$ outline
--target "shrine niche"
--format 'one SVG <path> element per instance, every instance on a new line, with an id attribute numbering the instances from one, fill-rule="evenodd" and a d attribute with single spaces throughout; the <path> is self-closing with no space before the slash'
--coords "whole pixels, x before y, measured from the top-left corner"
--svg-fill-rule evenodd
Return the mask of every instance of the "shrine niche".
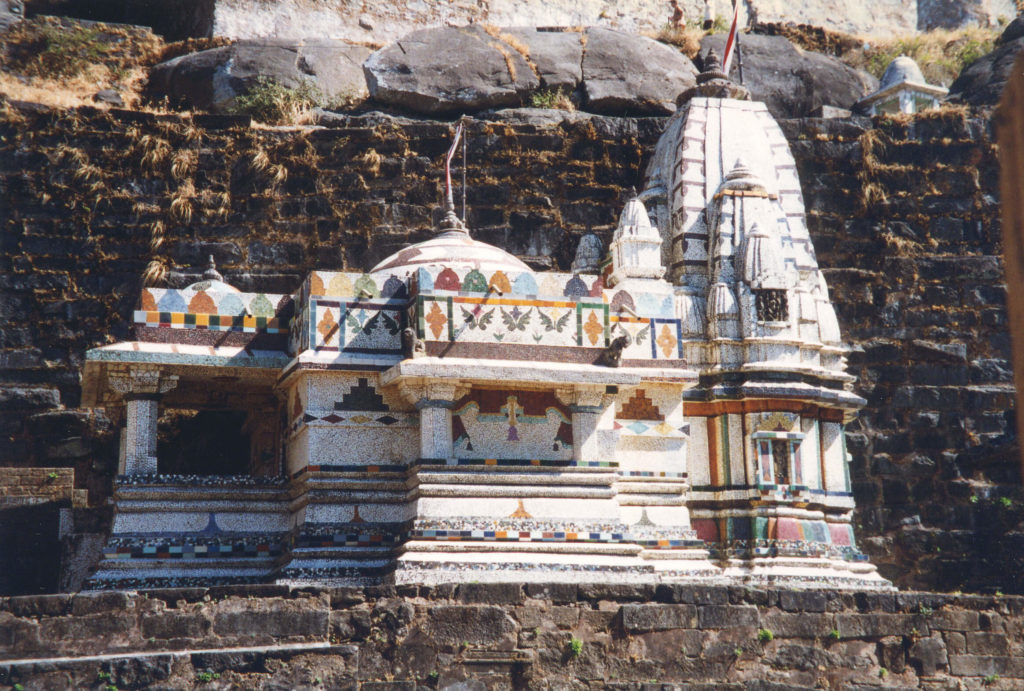
<path id="1" fill-rule="evenodd" d="M 832 588 L 890 588 L 857 549 L 851 524 L 853 501 L 842 430 L 864 401 L 852 393 L 838 323 L 808 235 L 796 167 L 777 122 L 709 61 L 695 88 L 684 94 L 653 155 L 641 193 L 629 195 L 606 251 L 597 235 L 583 236 L 570 272 L 536 272 L 511 253 L 474 239 L 448 196 L 435 234 L 359 271 L 313 271 L 288 295 L 241 292 L 211 266 L 201 281 L 182 289 L 145 288 L 134 316 L 134 340 L 89 350 L 84 373 L 85 399 L 120 420 L 124 441 L 116 487 L 114 528 L 90 587 L 113 588 L 264 582 L 339 585 L 492 581 L 779 583 Z M 165 472 L 174 455 L 157 444 L 160 414 L 179 409 L 209 411 L 222 422 L 224 440 L 238 440 L 235 461 L 220 463 L 194 446 L 187 474 Z"/>

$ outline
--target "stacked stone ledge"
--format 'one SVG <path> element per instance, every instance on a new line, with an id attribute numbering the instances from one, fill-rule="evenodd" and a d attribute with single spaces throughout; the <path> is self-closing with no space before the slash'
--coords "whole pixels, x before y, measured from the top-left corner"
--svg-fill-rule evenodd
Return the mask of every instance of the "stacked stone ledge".
<path id="1" fill-rule="evenodd" d="M 789 688 L 844 688 L 883 681 L 905 688 L 944 688 L 961 683 L 966 688 L 1018 688 L 1024 681 L 1024 598 L 903 593 L 809 591 L 675 585 L 578 585 L 561 583 L 292 588 L 281 586 L 234 586 L 0 598 L 0 684 L 90 683 L 102 672 L 121 688 L 191 688 L 205 671 L 221 674 L 222 681 L 254 686 L 262 683 L 301 684 L 302 675 L 319 676 L 326 688 L 441 688 L 459 681 L 495 686 L 576 683 L 632 690 L 645 683 L 714 684 L 716 688 L 745 689 L 748 681 L 771 678 Z M 572 639 L 583 641 L 578 655 L 571 654 Z"/>

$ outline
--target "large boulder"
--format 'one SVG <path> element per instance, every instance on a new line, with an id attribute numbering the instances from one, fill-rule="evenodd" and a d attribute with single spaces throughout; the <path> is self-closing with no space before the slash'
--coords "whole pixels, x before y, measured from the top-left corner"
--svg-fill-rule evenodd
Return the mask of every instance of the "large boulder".
<path id="1" fill-rule="evenodd" d="M 519 105 L 528 94 L 539 86 L 539 79 L 523 55 L 507 42 L 489 34 L 477 25 L 461 27 L 445 27 L 417 31 L 372 54 L 363 66 L 371 97 L 376 101 L 417 112 L 432 114 L 470 111 Z"/>
<path id="2" fill-rule="evenodd" d="M 868 73 L 851 68 L 833 57 L 801 49 L 783 37 L 754 34 L 743 34 L 740 40 L 743 61 L 744 85 L 750 90 L 752 99 L 764 102 L 774 117 L 782 119 L 808 116 L 821 105 L 851 109 L 858 100 L 878 89 L 878 80 Z M 704 59 L 710 49 L 714 49 L 719 57 L 723 56 L 726 34 L 715 34 L 706 37 L 701 41 L 700 60 Z M 734 60 L 730 77 L 739 81 L 738 66 Z"/>
<path id="3" fill-rule="evenodd" d="M 674 112 L 676 96 L 695 84 L 696 70 L 692 62 L 676 49 L 642 36 L 598 28 L 587 29 L 585 33 L 513 28 L 487 32 L 475 26 L 440 28 L 418 31 L 373 54 L 364 66 L 371 97 L 378 102 L 425 114 L 474 111 L 523 105 L 536 88 L 557 89 L 573 96 L 583 109 L 597 113 L 645 115 L 667 115 Z"/>
<path id="4" fill-rule="evenodd" d="M 580 32 L 560 31 L 547 31 L 530 28 L 515 27 L 503 31 L 502 35 L 511 37 L 510 41 L 518 41 L 525 50 L 540 80 L 542 88 L 558 89 L 574 91 L 583 79 L 583 37 Z"/>
<path id="5" fill-rule="evenodd" d="M 284 40 L 267 39 L 242 41 L 232 45 L 183 55 L 155 66 L 151 70 L 149 86 L 150 95 L 157 98 L 166 97 L 170 102 L 220 113 L 230 111 L 236 99 L 257 85 L 262 76 L 292 90 L 308 85 L 316 88 L 328 103 L 362 100 L 368 95 L 361 65 L 372 51 L 368 48 L 334 40 Z"/>
<path id="6" fill-rule="evenodd" d="M 695 84 L 696 70 L 692 62 L 676 49 L 645 37 L 602 28 L 591 28 L 586 31 L 586 44 L 582 66 L 584 88 L 586 93 L 586 110 L 599 113 L 671 115 L 675 111 L 675 100 L 678 95 Z"/>
<path id="7" fill-rule="evenodd" d="M 998 40 L 996 48 L 991 52 L 983 56 L 965 68 L 950 87 L 948 100 L 977 106 L 997 104 L 1010 74 L 1017 55 L 1024 49 L 1024 17 L 1018 17 L 1007 26 Z"/>

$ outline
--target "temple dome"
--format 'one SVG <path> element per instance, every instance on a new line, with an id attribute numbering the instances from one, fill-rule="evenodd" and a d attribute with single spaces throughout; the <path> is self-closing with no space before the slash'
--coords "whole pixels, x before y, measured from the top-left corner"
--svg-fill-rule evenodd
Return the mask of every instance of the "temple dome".
<path id="1" fill-rule="evenodd" d="M 501 270 L 506 273 L 532 272 L 530 268 L 515 256 L 495 246 L 472 239 L 461 220 L 456 216 L 453 209 L 449 207 L 439 229 L 439 234 L 428 240 L 406 247 L 386 258 L 371 269 L 371 273 L 386 272 L 398 274 L 431 267 L 472 268 L 488 273 Z"/>
<path id="2" fill-rule="evenodd" d="M 913 59 L 905 55 L 901 55 L 893 60 L 886 69 L 881 80 L 879 91 L 883 91 L 888 88 L 901 83 L 923 84 L 927 83 L 919 66 Z"/>

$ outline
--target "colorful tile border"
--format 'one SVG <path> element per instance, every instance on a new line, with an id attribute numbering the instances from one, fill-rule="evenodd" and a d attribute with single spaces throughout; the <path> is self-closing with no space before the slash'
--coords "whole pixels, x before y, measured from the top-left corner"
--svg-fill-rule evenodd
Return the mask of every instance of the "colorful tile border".
<path id="1" fill-rule="evenodd" d="M 283 327 L 277 317 L 237 315 L 224 315 L 178 312 L 143 311 L 139 310 L 134 312 L 134 321 L 137 325 L 155 328 L 190 329 L 218 331 L 230 331 L 248 333 L 264 332 L 270 334 L 285 333 L 287 329 Z"/>

